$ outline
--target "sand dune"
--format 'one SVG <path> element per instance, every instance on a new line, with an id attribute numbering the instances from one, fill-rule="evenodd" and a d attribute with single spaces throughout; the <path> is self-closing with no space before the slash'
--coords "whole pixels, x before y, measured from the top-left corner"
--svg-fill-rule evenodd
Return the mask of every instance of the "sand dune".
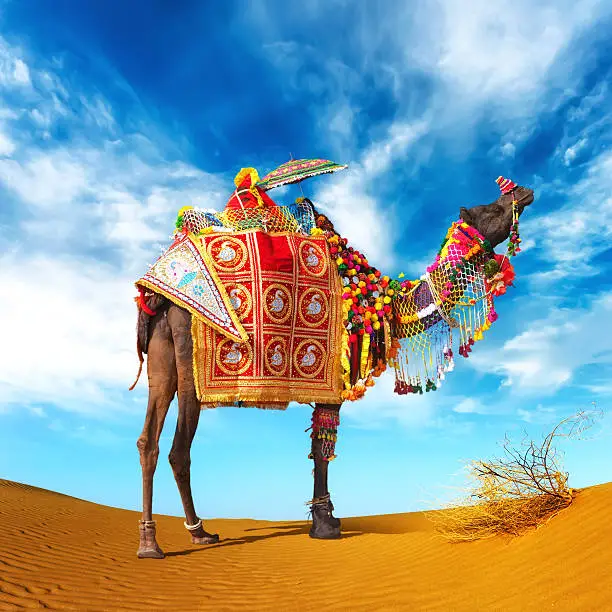
<path id="1" fill-rule="evenodd" d="M 345 536 L 339 541 L 315 541 L 308 538 L 306 522 L 283 523 L 246 520 L 210 520 L 206 526 L 223 537 L 218 546 L 193 547 L 179 517 L 157 517 L 160 543 L 168 555 L 165 560 L 138 560 L 135 555 L 138 543 L 137 513 L 106 507 L 26 485 L 0 480 L 0 610 L 39 608 L 63 610 L 347 610 L 568 610 L 597 611 L 612 610 L 612 483 L 581 490 L 574 504 L 540 529 L 515 540 L 498 540 L 452 545 L 438 539 L 424 513 L 343 519 Z"/>

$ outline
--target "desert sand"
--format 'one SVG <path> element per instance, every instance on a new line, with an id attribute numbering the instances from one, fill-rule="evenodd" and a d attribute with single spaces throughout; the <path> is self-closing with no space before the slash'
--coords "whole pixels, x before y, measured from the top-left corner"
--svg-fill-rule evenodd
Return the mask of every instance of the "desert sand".
<path id="1" fill-rule="evenodd" d="M 209 520 L 206 527 L 221 534 L 221 543 L 203 548 L 192 545 L 179 517 L 157 516 L 160 544 L 168 556 L 163 560 L 139 560 L 135 557 L 138 544 L 138 513 L 98 505 L 64 495 L 0 479 L 0 610 L 39 608 L 65 610 L 337 610 L 566 610 L 599 611 L 612 610 L 612 482 L 580 491 L 573 505 L 538 529 L 516 539 L 495 539 L 473 543 L 449 544 L 438 537 L 424 512 L 343 519 L 344 536 L 335 542 L 310 540 L 307 522 L 271 522 L 248 520 Z"/>

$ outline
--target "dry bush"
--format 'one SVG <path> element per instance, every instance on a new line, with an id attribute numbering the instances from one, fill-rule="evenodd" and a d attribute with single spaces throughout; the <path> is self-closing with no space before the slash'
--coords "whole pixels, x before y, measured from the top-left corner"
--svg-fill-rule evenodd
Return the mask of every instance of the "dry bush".
<path id="1" fill-rule="evenodd" d="M 472 486 L 468 487 L 468 495 L 461 501 L 441 510 L 435 510 L 430 515 L 439 534 L 449 541 L 455 542 L 479 540 L 499 535 L 519 535 L 546 522 L 561 510 L 571 504 L 576 492 L 568 486 L 568 473 L 562 470 L 560 454 L 555 445 L 559 438 L 581 438 L 585 430 L 592 426 L 595 417 L 602 414 L 595 411 L 581 411 L 559 422 L 540 445 L 525 438 L 517 449 L 506 436 L 502 447 L 506 457 L 486 461 L 473 461 L 467 465 Z"/>

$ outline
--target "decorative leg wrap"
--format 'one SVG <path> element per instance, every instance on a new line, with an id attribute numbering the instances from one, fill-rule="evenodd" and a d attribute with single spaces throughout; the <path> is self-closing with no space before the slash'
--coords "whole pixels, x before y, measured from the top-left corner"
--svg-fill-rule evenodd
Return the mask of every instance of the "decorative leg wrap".
<path id="1" fill-rule="evenodd" d="M 339 410 L 333 410 L 317 407 L 313 410 L 312 421 L 312 428 L 311 439 L 317 439 L 322 440 L 322 458 L 326 461 L 331 461 L 336 457 L 335 452 L 335 446 L 337 439 L 337 432 L 340 420 L 339 417 Z M 312 453 L 310 453 L 308 458 L 313 459 Z"/>

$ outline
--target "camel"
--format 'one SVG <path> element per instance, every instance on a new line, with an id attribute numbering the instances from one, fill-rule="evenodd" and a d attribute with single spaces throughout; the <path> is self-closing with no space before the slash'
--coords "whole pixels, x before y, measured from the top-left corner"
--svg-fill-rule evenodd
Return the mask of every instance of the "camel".
<path id="1" fill-rule="evenodd" d="M 193 371 L 193 346 L 191 328 L 191 313 L 158 294 L 148 297 L 148 308 L 138 310 L 138 352 L 147 354 L 147 368 L 149 392 L 146 416 L 143 429 L 137 443 L 142 471 L 143 510 L 140 525 L 140 544 L 137 554 L 139 558 L 163 558 L 164 554 L 156 539 L 156 526 L 152 513 L 153 480 L 159 453 L 159 441 L 169 405 L 178 393 L 178 420 L 169 459 L 183 504 L 186 526 L 193 544 L 213 544 L 219 542 L 219 535 L 206 532 L 194 506 L 190 480 L 190 450 L 199 422 L 201 406 L 196 393 Z M 474 228 L 495 247 L 509 238 L 513 219 L 513 199 L 519 216 L 534 199 L 533 190 L 517 186 L 513 191 L 502 195 L 495 201 L 489 204 L 460 209 L 460 218 Z M 334 516 L 328 485 L 328 459 L 321 450 L 325 441 L 312 437 L 311 456 L 314 462 L 314 485 L 311 509 L 312 523 L 309 534 L 312 538 L 323 539 L 339 538 L 341 534 L 341 520 Z M 342 404 L 340 399 L 337 404 L 315 404 L 315 409 L 338 415 Z M 222 246 L 226 250 L 231 249 L 230 244 Z"/>

